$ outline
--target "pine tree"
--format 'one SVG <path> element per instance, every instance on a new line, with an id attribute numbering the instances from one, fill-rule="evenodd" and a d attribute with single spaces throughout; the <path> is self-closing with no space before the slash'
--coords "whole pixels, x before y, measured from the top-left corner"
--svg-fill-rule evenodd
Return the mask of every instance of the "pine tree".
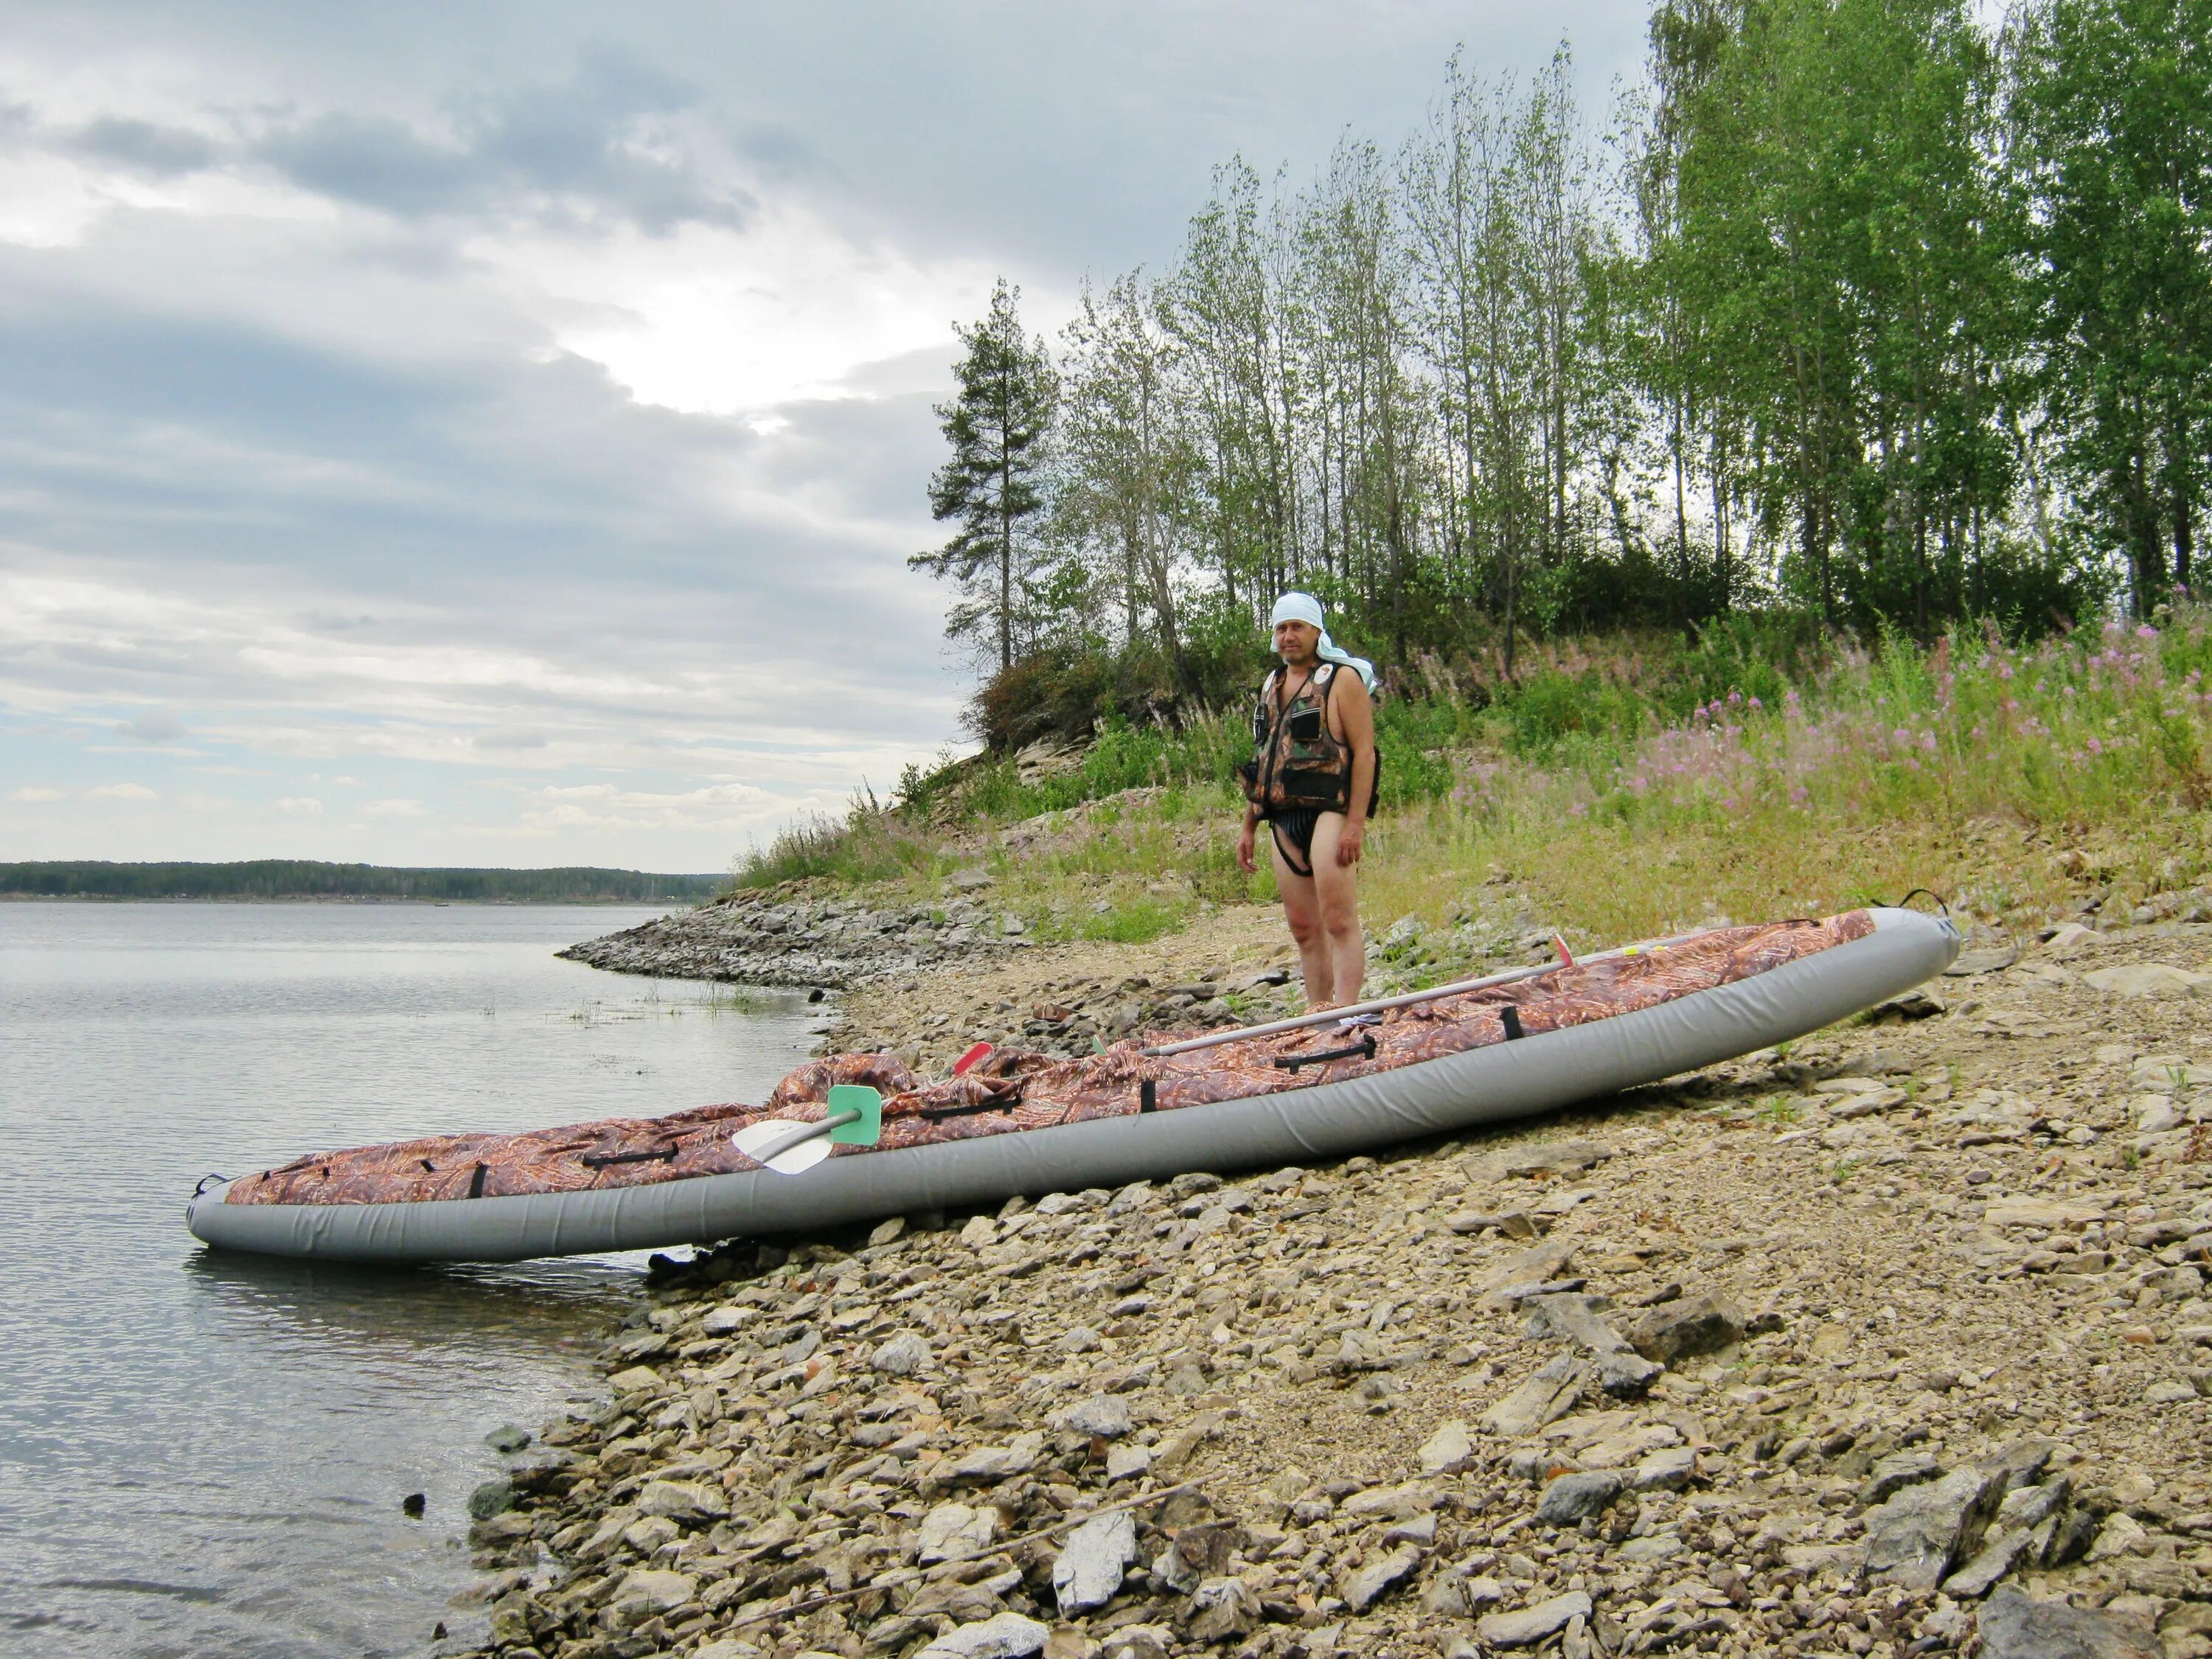
<path id="1" fill-rule="evenodd" d="M 947 617 L 948 636 L 994 635 L 1000 672 L 1015 662 L 1024 609 L 1024 579 L 1035 553 L 1033 524 L 1045 505 L 1045 446 L 1057 402 L 1056 375 L 1042 338 L 1025 339 L 1016 312 L 1019 291 L 1001 278 L 994 289 L 988 314 L 975 326 L 954 325 L 967 353 L 956 368 L 958 394 L 934 410 L 954 453 L 931 479 L 930 501 L 935 520 L 957 522 L 957 533 L 940 549 L 912 556 L 908 566 L 956 580 L 963 593 Z"/>

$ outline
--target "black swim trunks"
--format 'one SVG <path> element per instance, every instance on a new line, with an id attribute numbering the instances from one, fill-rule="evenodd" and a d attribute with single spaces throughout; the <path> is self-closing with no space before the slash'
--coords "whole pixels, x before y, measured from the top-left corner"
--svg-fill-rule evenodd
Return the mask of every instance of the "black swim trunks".
<path id="1" fill-rule="evenodd" d="M 1314 809 L 1293 809 L 1277 813 L 1268 821 L 1276 846 L 1293 873 L 1310 878 L 1313 873 L 1311 863 L 1311 843 L 1320 814 Z"/>

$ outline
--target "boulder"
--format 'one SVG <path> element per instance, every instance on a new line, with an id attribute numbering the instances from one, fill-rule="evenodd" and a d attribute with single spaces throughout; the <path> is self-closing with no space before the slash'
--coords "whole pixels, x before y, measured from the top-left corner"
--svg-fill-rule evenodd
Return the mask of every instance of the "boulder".
<path id="1" fill-rule="evenodd" d="M 1983 1468 L 1962 1468 L 1932 1482 L 1908 1486 L 1869 1513 L 1865 1518 L 1868 1572 L 1918 1593 L 1934 1592 L 1960 1559 L 1975 1550 L 2002 1496 L 2002 1476 Z"/>
<path id="2" fill-rule="evenodd" d="M 1456 1473 L 1466 1468 L 1474 1455 L 1474 1444 L 1467 1425 L 1456 1420 L 1445 1424 L 1421 1447 L 1418 1454 L 1419 1467 L 1425 1475 L 1437 1475 Z"/>
<path id="3" fill-rule="evenodd" d="M 891 1338 L 877 1348 L 870 1357 L 870 1364 L 874 1370 L 889 1375 L 903 1377 L 916 1375 L 929 1364 L 933 1353 L 927 1342 L 917 1334 L 907 1331 Z"/>
<path id="4" fill-rule="evenodd" d="M 1585 1373 L 1579 1361 L 1571 1355 L 1560 1355 L 1543 1366 L 1511 1394 L 1492 1407 L 1484 1416 L 1485 1427 L 1507 1438 L 1519 1438 L 1572 1411 L 1579 1400 Z"/>
<path id="5" fill-rule="evenodd" d="M 1982 1659 L 2160 1659 L 2161 1648 L 2148 1632 L 2105 1613 L 2075 1608 L 2062 1601 L 2039 1601 L 2008 1585 L 1993 1593 L 1978 1616 Z"/>
<path id="6" fill-rule="evenodd" d="M 1187 1635 L 1194 1642 L 1212 1644 L 1249 1633 L 1261 1620 L 1259 1598 L 1242 1577 L 1218 1577 L 1206 1579 L 1194 1591 L 1185 1612 L 1184 1626 Z"/>

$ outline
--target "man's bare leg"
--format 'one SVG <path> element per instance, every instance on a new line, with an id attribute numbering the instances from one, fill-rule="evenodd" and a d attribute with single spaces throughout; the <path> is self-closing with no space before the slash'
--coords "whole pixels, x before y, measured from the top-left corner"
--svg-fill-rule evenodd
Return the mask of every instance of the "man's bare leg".
<path id="1" fill-rule="evenodd" d="M 1328 811 L 1319 816 L 1312 841 L 1310 863 L 1315 875 L 1308 884 L 1313 890 L 1323 947 L 1329 959 L 1328 978 L 1329 1000 L 1321 1006 L 1341 1006 L 1357 1001 L 1364 977 L 1364 943 L 1357 906 L 1357 866 L 1342 866 L 1338 861 L 1339 842 L 1347 819 L 1341 814 Z"/>
<path id="2" fill-rule="evenodd" d="M 1300 953 L 1305 992 L 1310 1010 L 1336 1006 L 1334 989 L 1334 954 L 1324 927 L 1322 907 L 1313 877 L 1297 874 L 1288 864 L 1270 828 L 1263 824 L 1261 832 L 1267 836 L 1276 880 L 1290 931 Z"/>

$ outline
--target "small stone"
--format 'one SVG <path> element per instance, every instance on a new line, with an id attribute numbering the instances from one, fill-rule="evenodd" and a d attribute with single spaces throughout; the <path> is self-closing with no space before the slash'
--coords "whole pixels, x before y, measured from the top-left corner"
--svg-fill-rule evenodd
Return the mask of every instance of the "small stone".
<path id="1" fill-rule="evenodd" d="M 1109 1449 L 1105 1474 L 1109 1483 L 1141 1477 L 1150 1470 L 1154 1455 L 1150 1448 L 1139 1445 L 1117 1444 Z"/>
<path id="2" fill-rule="evenodd" d="M 692 1600 L 697 1581 L 689 1575 L 671 1570 L 635 1569 L 623 1578 L 611 1599 L 616 1605 L 640 1600 L 663 1612 L 684 1605 Z"/>
<path id="3" fill-rule="evenodd" d="M 506 1425 L 494 1430 L 484 1437 L 484 1443 L 497 1454 L 506 1455 L 519 1453 L 532 1443 L 532 1435 L 528 1430 L 514 1425 Z"/>
<path id="4" fill-rule="evenodd" d="M 916 1333 L 906 1332 L 893 1337 L 877 1348 L 871 1356 L 870 1364 L 876 1370 L 896 1376 L 913 1376 L 931 1364 L 933 1355 L 928 1343 Z"/>
<path id="5" fill-rule="evenodd" d="M 1601 1513 L 1619 1495 L 1624 1485 L 1621 1476 L 1608 1469 L 1564 1474 L 1550 1483 L 1540 1500 L 1535 1518 L 1540 1523 L 1554 1526 L 1572 1526 L 1589 1516 Z"/>
<path id="6" fill-rule="evenodd" d="M 2146 1403 L 2153 1405 L 2167 1405 L 2195 1402 L 2198 1397 L 2197 1389 L 2189 1383 L 2169 1380 L 2154 1383 L 2145 1390 L 2142 1397 Z"/>
<path id="7" fill-rule="evenodd" d="M 1088 1327 L 1077 1326 L 1061 1334 L 1056 1344 L 1064 1353 L 1079 1354 L 1097 1351 L 1101 1344 L 1100 1333 Z"/>
<path id="8" fill-rule="evenodd" d="M 1632 1328 L 1629 1340 L 1638 1352 L 1648 1359 L 1666 1364 L 1682 1358 L 1718 1351 L 1740 1340 L 1743 1334 L 1744 1318 L 1732 1306 L 1711 1295 L 1705 1294 L 1663 1304 L 1647 1311 Z"/>
<path id="9" fill-rule="evenodd" d="M 1686 1446 L 1665 1449 L 1653 1453 L 1637 1466 L 1629 1480 L 1634 1491 L 1680 1491 L 1696 1477 L 1698 1460 L 1695 1449 Z"/>
<path id="10" fill-rule="evenodd" d="M 868 1243 L 871 1247 L 878 1247 L 895 1242 L 906 1232 L 908 1224 L 904 1216 L 895 1216 L 878 1224 L 869 1234 Z"/>
<path id="11" fill-rule="evenodd" d="M 1103 1606 L 1119 1591 L 1127 1566 L 1139 1557 L 1134 1520 L 1127 1510 L 1091 1518 L 1071 1534 L 1053 1569 L 1053 1583 L 1061 1616 L 1069 1617 Z"/>
<path id="12" fill-rule="evenodd" d="M 961 1243 L 972 1248 L 981 1249 L 995 1243 L 998 1237 L 997 1226 L 991 1218 L 978 1215 L 966 1223 L 957 1236 Z"/>
<path id="13" fill-rule="evenodd" d="M 695 1522 L 721 1518 L 728 1514 L 728 1502 L 720 1487 L 703 1483 L 669 1480 L 649 1480 L 637 1495 L 636 1506 L 643 1515 L 664 1516 L 672 1520 Z"/>
<path id="14" fill-rule="evenodd" d="M 981 1621 L 962 1625 L 941 1635 L 921 1650 L 915 1659 L 1025 1659 L 1042 1651 L 1051 1632 L 1045 1624 L 1009 1611 Z"/>
<path id="15" fill-rule="evenodd" d="M 1616 1398 L 1640 1398 L 1663 1373 L 1664 1367 L 1631 1351 L 1602 1353 L 1594 1361 L 1595 1375 L 1601 1392 Z"/>
<path id="16" fill-rule="evenodd" d="M 1060 1421 L 1064 1426 L 1073 1431 L 1113 1440 L 1128 1435 L 1133 1427 L 1130 1407 L 1124 1396 L 1103 1393 L 1092 1395 L 1062 1413 Z"/>
<path id="17" fill-rule="evenodd" d="M 1194 1642 L 1214 1643 L 1249 1633 L 1259 1621 L 1261 1610 L 1256 1595 L 1240 1577 L 1218 1577 L 1204 1580 L 1192 1594 L 1185 1618 L 1185 1632 Z"/>
<path id="18" fill-rule="evenodd" d="M 1004 1519 L 999 1509 L 988 1505 L 976 1508 L 954 1502 L 935 1506 L 924 1516 L 918 1529 L 918 1561 L 924 1565 L 957 1556 L 970 1555 L 988 1548 L 997 1537 Z"/>
<path id="19" fill-rule="evenodd" d="M 2092 1562 L 2118 1559 L 2138 1552 L 2148 1546 L 2148 1530 L 2123 1510 L 2111 1516 L 2098 1531 L 2087 1557 Z"/>
<path id="20" fill-rule="evenodd" d="M 1341 1578 L 1338 1591 L 1354 1614 L 1364 1612 L 1384 1594 L 1414 1573 L 1423 1558 L 1423 1550 L 1409 1543 L 1370 1561 Z"/>
<path id="21" fill-rule="evenodd" d="M 1955 1601 L 1978 1599 L 1984 1595 L 2027 1554 L 2033 1535 L 2027 1528 L 2017 1528 L 2006 1531 L 1987 1543 L 1976 1557 L 1942 1582 L 1942 1593 Z"/>
<path id="22" fill-rule="evenodd" d="M 1580 1363 L 1571 1355 L 1562 1355 L 1547 1363 L 1504 1400 L 1493 1406 L 1485 1415 L 1484 1425 L 1493 1432 L 1509 1438 L 1520 1438 L 1571 1412 L 1579 1399 L 1584 1374 Z"/>
<path id="23" fill-rule="evenodd" d="M 2037 1601 L 2012 1586 L 2002 1586 L 1992 1595 L 1978 1616 L 1982 1659 L 2160 1659 L 2161 1648 L 2148 1632 L 2105 1613 L 2072 1607 L 2062 1601 Z"/>
<path id="24" fill-rule="evenodd" d="M 1945 1471 L 1935 1458 L 1923 1452 L 1908 1449 L 1888 1454 L 1877 1461 L 1857 1493 L 1861 1505 L 1870 1508 L 1881 1504 L 1905 1487 L 1940 1479 Z"/>
<path id="25" fill-rule="evenodd" d="M 483 1483 L 474 1489 L 468 1501 L 467 1510 L 471 1519 L 478 1522 L 488 1520 L 511 1509 L 515 1502 L 516 1493 L 513 1482 L 503 1477 Z"/>
<path id="26" fill-rule="evenodd" d="M 1589 1620 L 1594 1607 L 1589 1595 L 1577 1590 L 1517 1611 L 1490 1614 L 1479 1620 L 1475 1630 L 1482 1641 L 1496 1647 L 1516 1647 L 1533 1645 L 1565 1629 L 1572 1620 Z"/>
<path id="27" fill-rule="evenodd" d="M 1463 1422 L 1455 1421 L 1444 1425 L 1419 1449 L 1417 1463 L 1424 1474 L 1435 1475 L 1456 1473 L 1465 1468 L 1473 1457 L 1474 1448 L 1468 1427 Z"/>
<path id="28" fill-rule="evenodd" d="M 1141 1624 L 1124 1626 L 1107 1635 L 1103 1644 L 1102 1659 L 1169 1659 L 1176 1640 L 1173 1632 L 1164 1626 Z"/>

